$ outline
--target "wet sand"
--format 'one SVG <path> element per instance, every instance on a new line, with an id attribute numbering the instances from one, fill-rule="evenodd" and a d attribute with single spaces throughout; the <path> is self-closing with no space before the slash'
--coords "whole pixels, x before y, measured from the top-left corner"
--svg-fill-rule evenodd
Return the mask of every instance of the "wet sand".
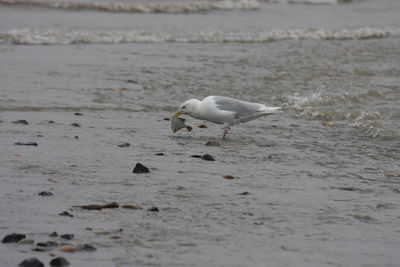
<path id="1" fill-rule="evenodd" d="M 398 121 L 399 41 L 391 38 L 383 40 L 341 41 L 293 41 L 265 44 L 175 44 L 111 45 L 35 47 L 27 46 L 1 47 L 2 61 L 10 64 L 1 66 L 2 82 L 0 123 L 1 229 L 1 236 L 15 232 L 25 234 L 36 243 L 50 240 L 78 245 L 89 244 L 97 248 L 95 252 L 61 252 L 54 248 L 46 252 L 32 251 L 33 245 L 0 244 L 0 266 L 15 266 L 25 258 L 36 257 L 46 264 L 56 256 L 63 256 L 74 266 L 266 266 L 397 266 L 400 261 L 399 203 L 400 183 Z M 221 127 L 206 122 L 207 128 L 197 128 L 202 122 L 188 118 L 187 123 L 195 128 L 189 133 L 185 129 L 173 135 L 166 120 L 184 99 L 212 94 L 227 95 L 271 105 L 288 104 L 288 109 L 278 115 L 259 119 L 233 128 L 226 141 L 220 141 Z M 138 205 L 143 209 L 126 209 L 84 210 L 73 206 L 111 203 Z M 151 173 L 139 174 L 131 172 L 138 161 L 149 168 Z M 47 236 L 54 231 L 60 234 L 74 234 L 74 239 L 69 241 Z M 191 155 L 211 154 L 216 161 L 206 161 Z M 16 146 L 15 142 L 36 142 L 38 146 Z M 208 141 L 219 141 L 220 147 L 205 146 Z M 53 196 L 38 196 L 41 191 L 53 192 Z M 75 217 L 59 216 L 65 210 Z M 24 119 L 29 125 L 12 123 Z M 224 175 L 232 175 L 235 179 L 224 179 Z M 129 142 L 128 148 L 118 146 Z M 149 211 L 156 206 L 159 211 Z"/>

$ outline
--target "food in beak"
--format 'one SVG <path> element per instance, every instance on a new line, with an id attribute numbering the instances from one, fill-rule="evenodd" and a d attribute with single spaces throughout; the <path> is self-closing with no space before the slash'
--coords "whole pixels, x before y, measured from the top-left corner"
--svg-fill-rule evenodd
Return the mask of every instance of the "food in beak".
<path id="1" fill-rule="evenodd" d="M 189 132 L 192 131 L 192 127 L 185 124 L 185 119 L 173 116 L 171 120 L 171 129 L 173 132 L 174 133 L 182 129 L 182 128 L 186 128 Z"/>

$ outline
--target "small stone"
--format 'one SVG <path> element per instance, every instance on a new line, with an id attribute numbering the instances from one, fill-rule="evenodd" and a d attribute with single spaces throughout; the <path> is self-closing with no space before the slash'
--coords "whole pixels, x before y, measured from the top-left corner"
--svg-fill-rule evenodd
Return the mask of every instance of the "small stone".
<path id="1" fill-rule="evenodd" d="M 207 146 L 211 146 L 220 147 L 221 146 L 219 142 L 215 141 L 210 141 L 205 144 Z"/>
<path id="2" fill-rule="evenodd" d="M 29 258 L 31 259 L 27 259 L 22 262 L 17 266 L 21 267 L 44 267 L 44 264 L 41 262 L 36 258 Z"/>
<path id="3" fill-rule="evenodd" d="M 78 123 L 71 123 L 71 126 L 78 127 L 82 126 Z"/>
<path id="4" fill-rule="evenodd" d="M 170 121 L 170 118 L 163 118 L 163 120 L 168 121 Z"/>
<path id="5" fill-rule="evenodd" d="M 323 122 L 322 125 L 326 127 L 333 127 L 337 125 L 333 122 Z"/>
<path id="6" fill-rule="evenodd" d="M 61 257 L 59 257 L 52 259 L 50 262 L 50 266 L 53 267 L 61 267 L 68 266 L 70 264 L 65 258 Z"/>
<path id="7" fill-rule="evenodd" d="M 104 205 L 93 204 L 89 205 L 77 206 L 75 207 L 79 207 L 83 209 L 92 210 L 99 210 L 109 208 L 118 208 L 119 206 L 119 204 L 115 202 L 111 202 Z"/>
<path id="8" fill-rule="evenodd" d="M 212 157 L 212 156 L 208 154 L 204 154 L 202 157 L 203 160 L 211 161 L 215 161 L 214 157 Z"/>
<path id="9" fill-rule="evenodd" d="M 129 147 L 130 145 L 130 143 L 121 143 L 123 144 L 119 144 L 118 147 L 124 148 L 125 147 Z"/>
<path id="10" fill-rule="evenodd" d="M 58 237 L 58 233 L 56 232 L 54 232 L 48 235 L 51 237 Z"/>
<path id="11" fill-rule="evenodd" d="M 35 243 L 34 240 L 30 239 L 23 239 L 19 241 L 18 244 L 25 245 L 33 245 Z"/>
<path id="12" fill-rule="evenodd" d="M 16 120 L 18 121 L 13 121 L 14 124 L 28 125 L 29 124 L 27 120 Z"/>
<path id="13" fill-rule="evenodd" d="M 126 80 L 127 84 L 128 83 L 138 84 L 138 81 L 129 79 L 130 80 Z"/>
<path id="14" fill-rule="evenodd" d="M 73 114 L 76 116 L 83 116 L 84 114 L 77 112 Z"/>
<path id="15" fill-rule="evenodd" d="M 26 236 L 25 234 L 14 233 L 12 234 L 7 235 L 3 238 L 2 243 L 14 243 L 18 242 L 23 239 L 27 237 Z"/>
<path id="16" fill-rule="evenodd" d="M 74 136 L 75 139 L 79 139 L 79 136 Z"/>
<path id="17" fill-rule="evenodd" d="M 200 155 L 191 155 L 192 158 L 202 158 L 202 156 Z"/>
<path id="18" fill-rule="evenodd" d="M 127 204 L 129 205 L 122 205 L 121 208 L 130 209 L 142 209 L 142 207 L 135 205 L 131 205 Z"/>
<path id="19" fill-rule="evenodd" d="M 63 234 L 65 235 L 61 235 L 60 237 L 67 240 L 71 240 L 75 237 L 74 236 L 73 234 Z"/>
<path id="20" fill-rule="evenodd" d="M 14 143 L 14 145 L 18 145 L 33 146 L 37 146 L 39 145 L 35 142 L 18 142 Z"/>
<path id="21" fill-rule="evenodd" d="M 64 216 L 75 217 L 73 215 L 66 211 L 63 212 L 59 214 L 60 216 Z"/>
<path id="22" fill-rule="evenodd" d="M 196 126 L 199 128 L 208 128 L 207 125 L 203 124 Z"/>
<path id="23" fill-rule="evenodd" d="M 159 156 L 164 156 L 166 154 L 162 153 L 157 153 L 154 155 Z"/>
<path id="24" fill-rule="evenodd" d="M 149 173 L 150 171 L 149 169 L 140 163 L 137 163 L 133 170 L 133 173 Z"/>
<path id="25" fill-rule="evenodd" d="M 38 194 L 40 196 L 53 196 L 53 193 L 47 191 L 43 191 Z"/>
<path id="26" fill-rule="evenodd" d="M 152 207 L 146 210 L 149 210 L 147 211 L 155 212 L 159 212 L 159 209 L 156 207 Z"/>
<path id="27" fill-rule="evenodd" d="M 66 252 L 71 252 L 69 253 L 74 252 L 75 252 L 76 249 L 75 246 L 71 245 L 66 245 L 64 246 L 59 248 L 59 251 Z"/>
<path id="28" fill-rule="evenodd" d="M 239 193 L 239 195 L 249 195 L 250 193 L 246 191 L 247 192 Z"/>
<path id="29" fill-rule="evenodd" d="M 108 238 L 113 239 L 120 239 L 123 237 L 121 236 L 111 236 Z"/>
<path id="30" fill-rule="evenodd" d="M 51 124 L 55 123 L 55 121 L 53 120 L 49 120 L 48 123 Z"/>
<path id="31" fill-rule="evenodd" d="M 223 178 L 228 179 L 234 179 L 234 176 L 230 175 L 226 175 L 224 176 L 223 177 Z"/>
<path id="32" fill-rule="evenodd" d="M 57 247 L 59 244 L 56 242 L 52 241 L 48 241 L 46 242 L 40 242 L 36 244 L 36 246 L 43 247 Z"/>
<path id="33" fill-rule="evenodd" d="M 87 244 L 81 244 L 77 246 L 76 249 L 77 251 L 92 252 L 97 250 L 94 246 Z"/>

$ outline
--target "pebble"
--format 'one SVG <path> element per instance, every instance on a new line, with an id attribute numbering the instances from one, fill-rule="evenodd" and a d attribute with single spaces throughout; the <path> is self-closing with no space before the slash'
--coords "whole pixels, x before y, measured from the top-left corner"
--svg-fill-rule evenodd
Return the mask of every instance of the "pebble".
<path id="1" fill-rule="evenodd" d="M 66 211 L 63 212 L 59 214 L 60 216 L 64 216 L 75 217 L 73 215 Z"/>
<path id="2" fill-rule="evenodd" d="M 207 125 L 203 124 L 196 126 L 199 128 L 208 128 Z"/>
<path id="3" fill-rule="evenodd" d="M 149 169 L 140 163 L 137 163 L 132 172 L 135 173 L 149 173 L 150 171 Z"/>
<path id="4" fill-rule="evenodd" d="M 75 113 L 74 114 L 74 115 L 79 116 L 83 116 L 84 114 L 77 112 Z"/>
<path id="5" fill-rule="evenodd" d="M 18 145 L 33 146 L 37 146 L 39 145 L 35 142 L 18 142 L 14 143 L 14 145 Z"/>
<path id="6" fill-rule="evenodd" d="M 76 249 L 77 251 L 92 252 L 97 250 L 94 246 L 87 244 L 81 244 L 77 246 Z"/>
<path id="7" fill-rule="evenodd" d="M 130 209 L 142 209 L 142 207 L 135 205 L 124 205 L 120 207 L 123 207 L 121 208 Z"/>
<path id="8" fill-rule="evenodd" d="M 63 234 L 65 235 L 61 235 L 60 237 L 67 240 L 71 240 L 75 237 L 74 236 L 73 234 Z"/>
<path id="9" fill-rule="evenodd" d="M 76 206 L 74 207 L 79 207 L 83 209 L 92 210 L 99 210 L 107 208 L 118 208 L 119 206 L 119 204 L 115 202 L 113 202 L 103 205 L 92 204 L 90 205 Z"/>
<path id="10" fill-rule="evenodd" d="M 220 147 L 221 146 L 219 142 L 215 141 L 210 141 L 205 144 L 207 146 L 211 146 Z"/>
<path id="11" fill-rule="evenodd" d="M 55 121 L 53 120 L 49 120 L 48 123 L 51 124 L 55 123 Z"/>
<path id="12" fill-rule="evenodd" d="M 43 247 L 57 247 L 59 244 L 57 242 L 51 241 L 47 241 L 45 242 L 40 242 L 36 244 L 36 246 Z"/>
<path id="13" fill-rule="evenodd" d="M 157 153 L 154 155 L 159 156 L 164 156 L 166 154 L 162 153 Z"/>
<path id="14" fill-rule="evenodd" d="M 61 267 L 68 266 L 70 264 L 65 258 L 61 257 L 59 257 L 52 259 L 50 262 L 50 266 L 53 267 Z"/>
<path id="15" fill-rule="evenodd" d="M 119 144 L 118 147 L 124 148 L 125 147 L 129 147 L 130 145 L 130 143 L 121 143 L 123 144 Z"/>
<path id="16" fill-rule="evenodd" d="M 23 239 L 19 241 L 18 244 L 27 245 L 33 245 L 35 243 L 34 240 L 30 239 Z"/>
<path id="17" fill-rule="evenodd" d="M 2 243 L 13 243 L 18 242 L 23 239 L 27 237 L 26 236 L 25 234 L 13 233 L 8 235 L 7 235 L 3 238 Z"/>
<path id="18" fill-rule="evenodd" d="M 18 266 L 23 267 L 44 267 L 44 264 L 41 262 L 36 258 L 29 258 L 31 259 L 27 259 L 20 263 Z"/>
<path id="19" fill-rule="evenodd" d="M 204 154 L 202 157 L 203 160 L 211 161 L 215 161 L 214 157 L 212 157 L 212 156 L 208 154 Z"/>
<path id="20" fill-rule="evenodd" d="M 246 191 L 247 192 L 239 193 L 239 195 L 249 195 L 250 193 Z"/>
<path id="21" fill-rule="evenodd" d="M 226 175 L 224 176 L 223 177 L 223 178 L 228 179 L 234 179 L 234 176 L 230 175 Z"/>
<path id="22" fill-rule="evenodd" d="M 75 246 L 71 245 L 66 245 L 64 246 L 59 248 L 59 251 L 66 252 L 71 252 L 69 253 L 75 252 L 76 249 Z"/>
<path id="23" fill-rule="evenodd" d="M 326 127 L 333 127 L 337 125 L 333 122 L 323 122 L 322 125 Z"/>
<path id="24" fill-rule="evenodd" d="M 78 123 L 71 123 L 71 126 L 78 127 L 82 126 Z"/>
<path id="25" fill-rule="evenodd" d="M 53 193 L 47 191 L 43 191 L 38 194 L 40 196 L 53 196 Z"/>
<path id="26" fill-rule="evenodd" d="M 28 125 L 29 124 L 27 120 L 16 120 L 18 121 L 13 121 L 14 124 Z"/>
<path id="27" fill-rule="evenodd" d="M 202 156 L 200 155 L 191 155 L 192 158 L 202 158 Z"/>
<path id="28" fill-rule="evenodd" d="M 131 83 L 138 84 L 138 81 L 129 79 L 130 80 L 126 80 L 127 83 Z"/>
<path id="29" fill-rule="evenodd" d="M 48 235 L 51 237 L 58 237 L 58 233 L 56 232 L 54 232 Z"/>
<path id="30" fill-rule="evenodd" d="M 159 209 L 156 207 L 152 207 L 146 210 L 149 210 L 147 211 L 155 212 L 159 212 Z"/>

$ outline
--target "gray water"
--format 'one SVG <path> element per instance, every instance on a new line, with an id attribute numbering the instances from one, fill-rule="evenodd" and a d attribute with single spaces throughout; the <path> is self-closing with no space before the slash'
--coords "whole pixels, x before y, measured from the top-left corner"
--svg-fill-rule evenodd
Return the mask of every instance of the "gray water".
<path id="1" fill-rule="evenodd" d="M 107 1 L 102 8 L 51 7 L 49 2 L 16 4 L 11 1 L 0 1 L 0 152 L 1 204 L 0 230 L 1 238 L 13 232 L 24 233 L 36 242 L 52 240 L 62 243 L 62 239 L 47 236 L 52 232 L 75 234 L 74 240 L 64 242 L 76 245 L 87 243 L 97 247 L 97 252 L 61 252 L 54 248 L 46 252 L 33 251 L 34 245 L 0 244 L 0 266 L 15 266 L 26 258 L 36 257 L 47 265 L 54 256 L 63 256 L 74 266 L 400 266 L 399 196 L 400 190 L 400 41 L 399 1 L 384 0 L 321 4 L 291 4 L 264 2 L 225 2 L 222 10 L 212 1 L 202 1 L 208 9 L 196 10 L 198 4 L 190 1 L 152 2 L 163 6 L 151 11 L 129 10 L 115 11 Z M 287 108 L 282 113 L 234 126 L 226 141 L 220 141 L 221 126 L 188 118 L 187 123 L 195 128 L 190 133 L 185 130 L 173 134 L 167 120 L 184 99 L 223 95 Z M 74 206 L 114 202 L 137 205 L 143 210 L 116 208 L 104 212 L 83 210 Z M 138 161 L 151 169 L 149 174 L 135 174 L 131 171 Z M 214 156 L 215 161 L 207 161 L 190 156 L 207 154 Z M 14 142 L 37 142 L 38 146 L 15 146 Z M 40 191 L 50 191 L 55 195 L 48 197 L 37 196 Z M 205 146 L 208 141 L 219 141 L 220 147 Z M 12 123 L 22 119 L 28 120 L 28 126 Z M 74 217 L 58 216 L 68 210 Z M 159 212 L 147 211 L 154 206 L 159 208 Z M 224 179 L 224 175 L 232 175 L 235 179 Z M 129 147 L 118 147 L 123 143 L 130 143 Z M 197 128 L 204 123 L 209 128 Z"/>

